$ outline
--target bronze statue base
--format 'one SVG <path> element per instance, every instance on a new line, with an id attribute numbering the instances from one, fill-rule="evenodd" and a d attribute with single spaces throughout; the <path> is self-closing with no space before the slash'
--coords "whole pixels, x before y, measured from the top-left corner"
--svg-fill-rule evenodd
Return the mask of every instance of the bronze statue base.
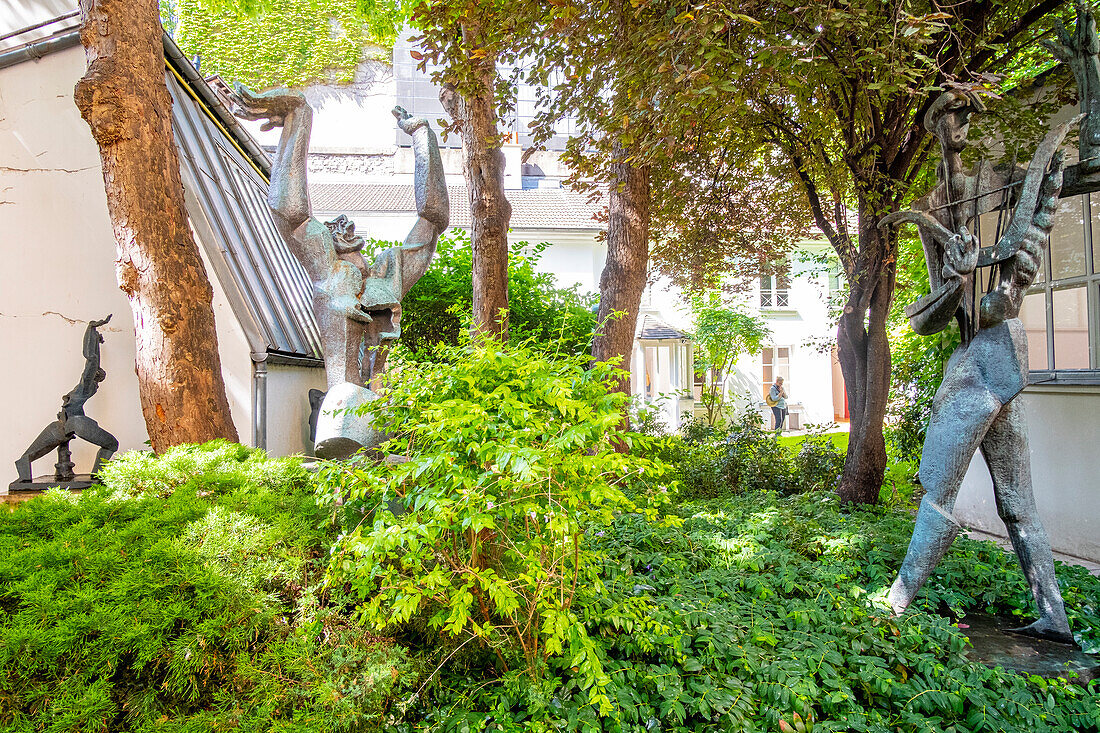
<path id="1" fill-rule="evenodd" d="M 82 490 L 98 483 L 91 474 L 75 474 L 71 480 L 65 481 L 59 481 L 53 477 L 36 477 L 29 481 L 23 481 L 17 480 L 10 483 L 8 487 L 8 492 L 41 492 L 53 488 L 61 488 L 71 490 Z"/>
<path id="2" fill-rule="evenodd" d="M 1100 660 L 1095 656 L 1083 652 L 1077 646 L 1049 641 L 1011 632 L 1010 627 L 1019 624 L 1019 620 L 1010 621 L 979 613 L 970 613 L 958 623 L 961 632 L 970 640 L 973 648 L 966 650 L 966 656 L 972 661 L 1026 675 L 1034 674 L 1046 678 L 1074 678 L 1082 684 L 1100 677 Z"/>

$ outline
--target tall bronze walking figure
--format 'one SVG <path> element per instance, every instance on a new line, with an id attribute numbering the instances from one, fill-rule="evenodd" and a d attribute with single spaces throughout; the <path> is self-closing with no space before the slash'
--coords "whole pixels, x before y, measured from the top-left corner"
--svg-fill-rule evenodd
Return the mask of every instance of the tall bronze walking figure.
<path id="1" fill-rule="evenodd" d="M 1049 541 L 1038 516 L 1033 493 L 1024 410 L 1017 396 L 1028 381 L 1027 335 L 1018 316 L 1026 292 L 1037 276 L 1063 181 L 1063 153 L 1058 149 L 1075 119 L 1048 132 L 1026 171 L 1016 166 L 998 167 L 985 163 L 968 172 L 961 161 L 972 113 L 983 111 L 980 101 L 972 94 L 950 91 L 937 98 L 926 114 L 924 126 L 938 138 L 942 154 L 937 186 L 908 211 L 885 217 L 883 225 L 906 221 L 917 224 L 925 252 L 931 292 L 905 309 L 912 328 L 924 336 L 945 330 L 953 319 L 959 323 L 961 344 L 950 357 L 943 380 L 935 396 L 918 471 L 926 493 L 920 504 L 913 537 L 888 599 L 895 613 L 904 613 L 961 529 L 952 512 L 960 487 L 975 451 L 980 448 L 991 475 L 998 509 L 1034 597 L 1040 618 L 1017 632 L 1067 643 L 1073 642 L 1057 580 Z M 993 246 L 983 250 L 973 232 L 978 217 L 1008 204 L 1015 203 L 1010 221 Z M 979 269 L 991 267 L 989 292 L 979 293 Z"/>

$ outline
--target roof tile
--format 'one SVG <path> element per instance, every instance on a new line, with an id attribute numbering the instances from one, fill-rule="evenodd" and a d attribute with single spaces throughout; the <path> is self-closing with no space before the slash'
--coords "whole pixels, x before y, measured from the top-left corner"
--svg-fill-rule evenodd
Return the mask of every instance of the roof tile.
<path id="1" fill-rule="evenodd" d="M 512 206 L 511 225 L 513 229 L 560 229 L 600 231 L 606 227 L 597 218 L 605 207 L 602 194 L 594 201 L 589 201 L 589 195 L 565 189 L 524 189 L 507 191 L 507 197 Z M 372 213 L 414 213 L 416 209 L 412 185 L 320 183 L 309 186 L 313 208 L 323 215 L 341 213 L 349 215 Z M 449 186 L 448 190 L 451 207 L 451 226 L 468 229 L 471 225 L 469 200 L 465 186 Z"/>

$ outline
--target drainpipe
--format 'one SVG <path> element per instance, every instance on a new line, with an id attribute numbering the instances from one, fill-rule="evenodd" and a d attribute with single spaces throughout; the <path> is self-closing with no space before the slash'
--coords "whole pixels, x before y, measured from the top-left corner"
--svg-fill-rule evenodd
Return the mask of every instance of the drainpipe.
<path id="1" fill-rule="evenodd" d="M 266 450 L 267 446 L 267 362 L 268 354 L 264 352 L 251 352 L 252 364 L 252 443 L 254 447 Z"/>
<path id="2" fill-rule="evenodd" d="M 15 65 L 26 61 L 37 60 L 45 56 L 80 44 L 78 29 L 67 29 L 55 35 L 20 46 L 0 53 L 0 69 Z"/>

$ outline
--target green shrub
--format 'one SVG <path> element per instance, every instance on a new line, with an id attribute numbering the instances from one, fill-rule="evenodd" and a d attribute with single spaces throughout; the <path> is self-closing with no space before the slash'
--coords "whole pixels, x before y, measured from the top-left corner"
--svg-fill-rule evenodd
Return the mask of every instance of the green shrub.
<path id="1" fill-rule="evenodd" d="M 577 287 L 558 288 L 552 275 L 537 271 L 538 264 L 548 244 L 531 245 L 525 241 L 510 245 L 508 268 L 508 298 L 510 337 L 514 343 L 529 340 L 568 354 L 588 354 L 596 322 L 596 296 L 580 292 Z M 437 345 L 457 346 L 468 331 L 472 308 L 472 252 L 469 232 L 455 228 L 440 238 L 434 258 L 427 272 L 413 286 L 402 300 L 402 333 L 400 342 L 414 358 L 430 360 L 434 358 L 432 349 Z M 369 249 L 381 249 L 394 243 L 371 241 Z M 364 251 L 370 261 L 371 251 Z"/>
<path id="2" fill-rule="evenodd" d="M 626 397 L 609 389 L 621 372 L 603 364 L 587 368 L 587 357 L 551 358 L 523 346 L 506 348 L 489 341 L 452 354 L 445 364 L 409 364 L 385 398 L 369 405 L 372 418 L 396 435 L 388 449 L 403 454 L 407 462 L 331 468 L 321 495 L 344 494 L 349 512 L 368 511 L 373 521 L 356 524 L 335 548 L 329 572 L 333 581 L 348 584 L 364 601 L 362 619 L 381 630 L 420 619 L 449 644 L 473 642 L 493 652 L 501 671 L 523 669 L 532 685 L 552 656 L 567 655 L 593 700 L 608 709 L 602 690 L 606 682 L 598 652 L 573 608 L 577 594 L 599 587 L 599 564 L 591 546 L 592 533 L 623 512 L 645 511 L 652 520 L 664 494 L 654 483 L 662 474 L 659 463 L 615 451 L 612 439 L 622 420 Z"/>
<path id="3" fill-rule="evenodd" d="M 750 410 L 739 416 L 736 421 L 723 428 L 714 428 L 695 422 L 688 424 L 681 452 L 673 458 L 679 475 L 682 499 L 717 498 L 740 492 L 773 490 L 785 493 L 833 489 L 843 468 L 844 456 L 822 432 L 812 432 L 800 441 L 798 451 L 792 455 L 790 450 L 773 431 L 765 431 L 759 413 Z"/>
<path id="4" fill-rule="evenodd" d="M 133 453 L 122 455 L 103 470 L 106 487 L 89 489 L 78 497 L 56 490 L 0 516 L 0 729 L 15 731 L 79 731 L 360 730 L 378 723 L 408 663 L 400 650 L 348 622 L 339 598 L 317 596 L 325 551 L 336 532 L 324 528 L 329 514 L 313 500 L 313 484 L 297 460 L 269 460 L 260 452 L 224 443 L 176 447 L 162 457 Z"/>
<path id="5" fill-rule="evenodd" d="M 792 467 L 793 476 L 802 491 L 831 491 L 836 489 L 845 461 L 845 454 L 836 447 L 828 436 L 820 429 L 811 429 L 799 445 L 799 449 L 793 458 Z"/>

